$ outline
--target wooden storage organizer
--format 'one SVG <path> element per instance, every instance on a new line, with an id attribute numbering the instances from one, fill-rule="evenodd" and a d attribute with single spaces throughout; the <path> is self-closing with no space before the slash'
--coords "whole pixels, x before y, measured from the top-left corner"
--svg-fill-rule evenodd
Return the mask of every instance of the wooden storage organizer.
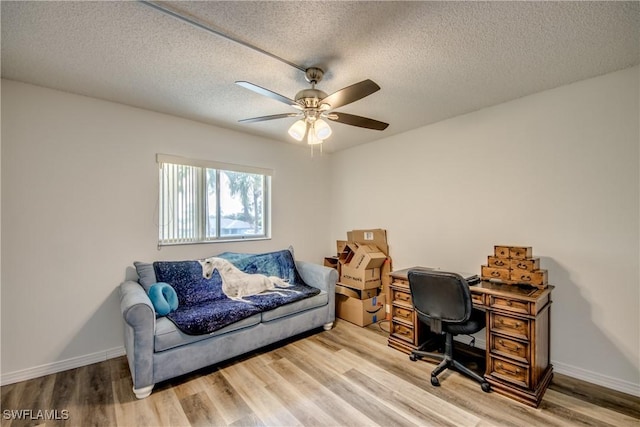
<path id="1" fill-rule="evenodd" d="M 548 286 L 547 270 L 540 268 L 540 259 L 532 256 L 533 252 L 532 247 L 520 246 L 509 246 L 502 245 L 498 246 L 494 246 L 494 252 L 493 256 L 488 256 L 486 265 L 481 266 L 481 279 L 506 284 L 522 284 L 532 286 L 543 289 Z"/>
<path id="2" fill-rule="evenodd" d="M 538 406 L 552 378 L 553 368 L 550 362 L 550 312 L 552 285 L 542 289 L 525 286 L 518 286 L 482 281 L 481 283 L 470 287 L 474 307 L 486 311 L 486 368 L 485 377 L 494 391 L 534 407 Z M 413 309 L 407 275 L 409 269 L 391 272 L 392 313 L 391 328 L 388 345 L 401 351 L 409 353 L 420 345 L 429 334 L 428 327 L 419 321 Z"/>

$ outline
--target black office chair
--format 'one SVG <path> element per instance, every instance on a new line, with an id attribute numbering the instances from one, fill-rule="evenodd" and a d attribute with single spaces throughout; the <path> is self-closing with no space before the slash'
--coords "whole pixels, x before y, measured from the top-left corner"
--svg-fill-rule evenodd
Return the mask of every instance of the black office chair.
<path id="1" fill-rule="evenodd" d="M 453 336 L 460 334 L 473 334 L 484 328 L 486 323 L 484 312 L 473 308 L 469 286 L 463 277 L 455 273 L 424 270 L 409 270 L 408 277 L 414 309 L 420 321 L 428 325 L 433 333 L 440 334 L 445 333 L 445 349 L 444 354 L 427 352 L 420 348 L 411 352 L 410 359 L 414 361 L 424 357 L 434 358 L 442 361 L 431 374 L 431 384 L 435 386 L 440 385 L 437 375 L 446 369 L 451 368 L 470 377 L 480 383 L 483 391 L 490 392 L 490 384 L 481 376 L 472 371 L 453 358 Z"/>

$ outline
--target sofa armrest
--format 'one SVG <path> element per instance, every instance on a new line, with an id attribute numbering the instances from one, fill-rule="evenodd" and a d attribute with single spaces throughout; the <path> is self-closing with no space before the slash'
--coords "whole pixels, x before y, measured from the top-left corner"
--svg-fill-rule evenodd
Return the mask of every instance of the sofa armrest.
<path id="1" fill-rule="evenodd" d="M 337 270 L 317 264 L 303 261 L 296 261 L 296 267 L 305 283 L 316 288 L 326 291 L 331 294 L 335 293 L 335 286 L 338 279 Z"/>
<path id="2" fill-rule="evenodd" d="M 305 283 L 309 285 L 327 292 L 328 302 L 326 313 L 327 317 L 324 321 L 325 330 L 329 330 L 335 319 L 335 288 L 338 278 L 338 273 L 336 269 L 331 268 L 320 265 L 302 261 L 296 261 L 296 267 Z"/>
<path id="3" fill-rule="evenodd" d="M 124 331 L 125 337 L 125 348 L 133 380 L 134 388 L 139 389 L 153 384 L 153 363 L 155 320 L 155 312 L 151 302 L 143 287 L 135 281 L 126 281 L 120 285 L 120 306 L 125 326 Z"/>

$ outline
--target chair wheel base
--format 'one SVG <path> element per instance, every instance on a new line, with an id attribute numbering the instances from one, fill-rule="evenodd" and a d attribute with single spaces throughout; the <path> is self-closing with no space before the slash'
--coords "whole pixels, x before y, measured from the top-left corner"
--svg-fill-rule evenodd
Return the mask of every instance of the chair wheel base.
<path id="1" fill-rule="evenodd" d="M 409 359 L 414 362 L 418 360 L 418 357 L 414 354 L 413 353 L 409 355 Z"/>
<path id="2" fill-rule="evenodd" d="M 440 383 L 437 377 L 433 376 L 431 378 L 431 384 L 434 386 L 440 386 Z"/>
<path id="3" fill-rule="evenodd" d="M 482 384 L 481 382 L 481 387 L 484 392 L 489 393 L 491 391 L 491 387 L 489 383 L 487 382 L 483 382 Z"/>

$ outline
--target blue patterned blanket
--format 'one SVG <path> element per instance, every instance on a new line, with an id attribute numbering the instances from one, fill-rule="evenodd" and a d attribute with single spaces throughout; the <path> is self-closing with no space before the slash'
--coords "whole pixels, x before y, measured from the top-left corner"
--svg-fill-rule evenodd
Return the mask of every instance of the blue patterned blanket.
<path id="1" fill-rule="evenodd" d="M 244 254 L 227 252 L 216 256 L 227 260 L 245 273 L 258 274 L 280 277 L 292 286 L 285 289 L 299 291 L 297 292 L 286 292 L 281 295 L 274 293 L 259 294 L 245 297 L 249 302 L 233 300 L 227 297 L 222 290 L 222 279 L 216 269 L 210 279 L 203 278 L 202 267 L 198 261 L 159 261 L 153 263 L 157 281 L 169 283 L 176 291 L 179 303 L 178 308 L 166 316 L 184 333 L 192 335 L 207 334 L 255 314 L 319 294 L 320 290 L 305 284 L 296 268 L 292 253 L 288 250 L 262 254 Z"/>

